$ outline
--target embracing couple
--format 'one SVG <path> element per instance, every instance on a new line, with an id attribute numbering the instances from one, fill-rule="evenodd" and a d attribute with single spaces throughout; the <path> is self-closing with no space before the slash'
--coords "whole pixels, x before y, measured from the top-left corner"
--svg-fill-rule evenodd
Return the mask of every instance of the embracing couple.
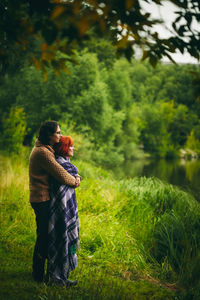
<path id="1" fill-rule="evenodd" d="M 48 284 L 57 284 L 63 286 L 72 286 L 77 284 L 77 281 L 73 281 L 69 280 L 69 273 L 77 267 L 77 252 L 79 240 L 79 224 L 75 188 L 80 186 L 80 176 L 77 169 L 70 161 L 74 151 L 73 140 L 70 136 L 62 136 L 60 131 L 59 124 L 55 121 L 47 121 L 40 126 L 38 138 L 30 155 L 29 164 L 30 203 L 35 212 L 37 229 L 37 236 L 33 256 L 33 270 L 32 274 L 35 281 L 40 282 L 44 281 L 44 274 L 45 262 L 47 258 L 47 267 L 46 280 Z"/>

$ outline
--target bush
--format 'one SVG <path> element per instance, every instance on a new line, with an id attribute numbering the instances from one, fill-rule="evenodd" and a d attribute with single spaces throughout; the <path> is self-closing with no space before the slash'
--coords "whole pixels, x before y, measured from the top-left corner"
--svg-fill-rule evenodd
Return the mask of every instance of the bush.
<path id="1" fill-rule="evenodd" d="M 23 142 L 26 132 L 26 126 L 25 113 L 23 109 L 24 108 L 16 107 L 12 107 L 10 110 L 9 115 L 4 117 L 3 120 L 3 133 L 0 140 L 1 148 L 6 150 L 8 152 L 19 152 L 19 151 L 22 147 Z"/>
<path id="2" fill-rule="evenodd" d="M 193 129 L 190 133 L 190 135 L 188 137 L 185 145 L 187 149 L 190 149 L 194 151 L 199 154 L 200 154 L 200 143 L 199 139 L 196 138 Z M 191 154 L 192 156 L 192 153 Z"/>

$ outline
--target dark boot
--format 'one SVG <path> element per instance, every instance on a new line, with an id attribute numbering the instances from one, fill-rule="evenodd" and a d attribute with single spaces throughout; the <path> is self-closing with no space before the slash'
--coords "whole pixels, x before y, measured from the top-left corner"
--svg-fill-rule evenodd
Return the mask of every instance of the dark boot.
<path id="1" fill-rule="evenodd" d="M 72 281 L 68 279 L 66 279 L 65 283 L 66 287 L 74 286 L 78 284 L 78 281 L 76 280 Z"/>
<path id="2" fill-rule="evenodd" d="M 38 251 L 34 251 L 33 260 L 33 270 L 32 274 L 33 278 L 36 282 L 41 282 L 43 281 L 44 273 L 45 259 L 40 257 L 40 255 L 36 252 Z"/>
<path id="3" fill-rule="evenodd" d="M 71 272 L 67 271 L 66 280 L 65 278 L 65 283 L 66 287 L 74 286 L 78 284 L 78 281 L 76 280 L 72 281 L 68 279 L 69 277 L 69 273 Z"/>

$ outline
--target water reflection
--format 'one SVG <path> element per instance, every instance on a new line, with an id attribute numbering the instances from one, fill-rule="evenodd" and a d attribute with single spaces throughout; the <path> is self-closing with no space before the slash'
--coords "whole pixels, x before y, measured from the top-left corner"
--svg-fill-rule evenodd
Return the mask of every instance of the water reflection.
<path id="1" fill-rule="evenodd" d="M 181 187 L 185 190 L 190 192 L 196 197 L 199 202 L 200 200 L 200 160 L 186 160 L 182 159 L 176 160 L 169 160 L 162 159 L 158 160 L 147 160 L 127 161 L 121 166 L 114 169 L 115 176 L 118 178 L 131 178 L 136 176 L 157 177 L 162 180 Z"/>

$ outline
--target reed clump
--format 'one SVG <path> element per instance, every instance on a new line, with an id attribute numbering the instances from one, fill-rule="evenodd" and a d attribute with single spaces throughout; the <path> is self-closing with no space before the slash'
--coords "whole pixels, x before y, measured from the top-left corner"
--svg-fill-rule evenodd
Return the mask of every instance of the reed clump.
<path id="1" fill-rule="evenodd" d="M 121 182 L 121 187 L 129 197 L 118 213 L 121 218 L 125 215 L 128 219 L 130 226 L 132 226 L 134 235 L 138 246 L 144 254 L 147 262 L 156 261 L 161 269 L 161 276 L 167 280 L 172 281 L 176 281 L 188 290 L 192 289 L 195 293 L 199 293 L 200 267 L 200 205 L 192 196 L 176 187 L 162 182 L 155 178 L 135 178 L 131 180 Z"/>

